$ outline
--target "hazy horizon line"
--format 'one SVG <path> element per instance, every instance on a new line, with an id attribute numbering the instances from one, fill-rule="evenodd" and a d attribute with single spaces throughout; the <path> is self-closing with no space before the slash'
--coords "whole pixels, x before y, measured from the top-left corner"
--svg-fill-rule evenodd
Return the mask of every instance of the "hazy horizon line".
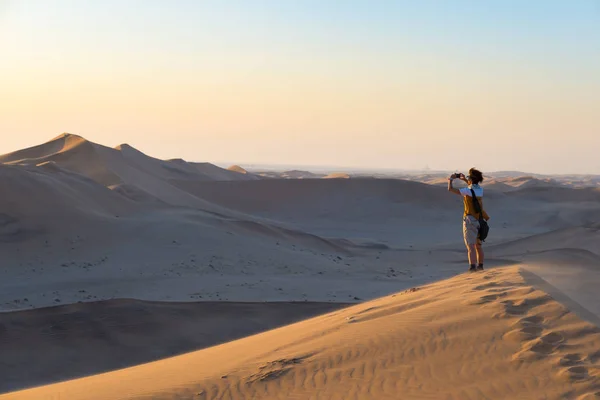
<path id="1" fill-rule="evenodd" d="M 100 143 L 92 140 L 81 134 L 64 131 L 59 134 L 47 140 L 37 144 L 20 148 L 0 155 L 13 153 L 48 143 L 60 138 L 65 135 L 74 136 L 98 145 L 111 148 L 127 145 L 141 152 L 150 157 L 166 161 L 177 159 L 183 159 L 188 162 L 197 163 L 210 163 L 225 169 L 235 165 L 239 166 L 245 169 L 249 169 L 279 172 L 293 170 L 301 170 L 309 172 L 324 172 L 385 173 L 395 173 L 411 175 L 414 174 L 450 174 L 456 172 L 461 172 L 466 173 L 472 166 L 467 166 L 462 169 L 445 169 L 424 167 L 420 168 L 355 166 L 349 165 L 297 163 L 241 162 L 204 159 L 206 160 L 198 160 L 190 158 L 186 159 L 179 157 L 167 157 L 163 158 L 156 156 L 145 150 L 141 150 L 137 145 L 130 144 L 126 141 L 114 146 Z M 504 174 L 516 174 L 523 176 L 551 177 L 556 176 L 567 177 L 571 176 L 576 177 L 598 177 L 600 174 L 594 173 L 546 173 L 527 171 L 504 169 L 486 171 L 485 168 L 479 168 L 485 175 Z"/>

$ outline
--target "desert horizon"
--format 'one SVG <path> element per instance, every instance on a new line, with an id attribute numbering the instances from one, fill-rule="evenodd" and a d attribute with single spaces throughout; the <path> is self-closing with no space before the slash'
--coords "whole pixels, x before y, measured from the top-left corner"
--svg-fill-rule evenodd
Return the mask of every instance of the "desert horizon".
<path id="1" fill-rule="evenodd" d="M 379 168 L 373 167 L 369 168 L 363 167 L 340 165 L 288 164 L 266 164 L 251 162 L 191 160 L 186 161 L 200 163 L 209 163 L 221 168 L 233 170 L 239 172 L 251 172 L 265 176 L 272 174 L 283 177 L 283 174 L 292 172 L 298 174 L 291 178 L 318 177 L 323 177 L 331 174 L 346 173 L 361 177 L 369 176 L 374 177 L 404 178 L 421 177 L 444 177 L 455 172 L 461 168 L 434 170 L 428 167 L 418 168 Z M 523 178 L 527 177 L 542 178 L 553 178 L 579 180 L 583 186 L 587 180 L 593 181 L 589 186 L 595 186 L 600 174 L 590 173 L 560 173 L 554 174 L 529 171 L 507 170 L 492 170 L 486 172 L 486 177 L 497 178 Z M 53 139 L 47 141 L 51 141 L 62 136 L 78 138 L 89 142 L 84 136 L 76 133 L 62 132 Z M 117 148 L 123 146 L 131 146 L 125 143 L 113 146 Z"/>

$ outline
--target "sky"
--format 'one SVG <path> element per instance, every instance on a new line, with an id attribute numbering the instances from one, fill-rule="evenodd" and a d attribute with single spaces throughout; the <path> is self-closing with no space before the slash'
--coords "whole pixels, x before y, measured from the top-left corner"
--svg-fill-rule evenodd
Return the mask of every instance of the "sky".
<path id="1" fill-rule="evenodd" d="M 542 173 L 600 173 L 600 0 L 497 0 L 398 1 L 370 0 L 164 0 L 91 1 L 85 0 L 0 0 L 0 154 L 45 142 L 65 131 L 76 134 L 111 147 L 125 142 L 155 157 L 244 164 L 324 165 L 369 168 L 463 170 L 474 165 L 484 170 L 518 170 Z"/>

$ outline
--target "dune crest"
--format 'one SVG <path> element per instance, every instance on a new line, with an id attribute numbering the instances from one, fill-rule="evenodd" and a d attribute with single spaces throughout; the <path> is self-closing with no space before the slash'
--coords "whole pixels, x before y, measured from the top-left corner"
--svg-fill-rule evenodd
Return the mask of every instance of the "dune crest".
<path id="1" fill-rule="evenodd" d="M 229 169 L 227 170 L 243 174 L 248 174 L 248 171 L 245 169 L 238 165 L 233 165 L 227 168 Z"/>
<path id="2" fill-rule="evenodd" d="M 332 173 L 322 178 L 325 179 L 350 179 L 350 175 L 346 173 Z"/>

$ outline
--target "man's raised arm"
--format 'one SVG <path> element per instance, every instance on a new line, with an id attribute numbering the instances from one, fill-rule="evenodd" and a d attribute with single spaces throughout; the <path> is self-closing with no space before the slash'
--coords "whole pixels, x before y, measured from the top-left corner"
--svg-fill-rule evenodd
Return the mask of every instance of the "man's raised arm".
<path id="1" fill-rule="evenodd" d="M 458 195 L 460 195 L 460 190 L 453 187 L 453 180 L 455 176 L 454 174 L 449 177 L 448 180 L 448 191 L 454 193 Z"/>

